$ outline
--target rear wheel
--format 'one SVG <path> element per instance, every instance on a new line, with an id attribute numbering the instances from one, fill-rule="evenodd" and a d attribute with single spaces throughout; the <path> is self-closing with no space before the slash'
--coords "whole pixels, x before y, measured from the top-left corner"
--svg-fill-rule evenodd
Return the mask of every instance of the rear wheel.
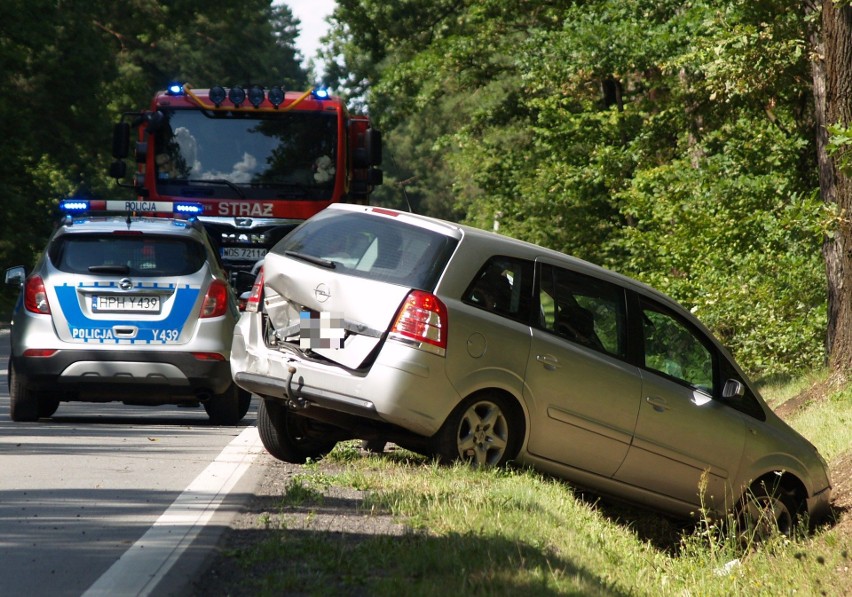
<path id="1" fill-rule="evenodd" d="M 797 523 L 800 509 L 798 501 L 793 491 L 785 488 L 778 482 L 771 482 L 763 480 L 752 485 L 748 494 L 743 500 L 739 510 L 739 519 L 745 539 L 751 541 L 764 541 L 776 534 L 787 536 L 792 536 Z"/>
<path id="2" fill-rule="evenodd" d="M 309 419 L 292 414 L 283 404 L 274 400 L 262 400 L 258 406 L 257 423 L 259 435 L 264 446 L 270 454 L 278 460 L 302 465 L 308 459 L 316 459 L 326 455 L 335 447 L 337 440 L 322 438 L 322 430 L 316 428 L 315 424 Z"/>
<path id="3" fill-rule="evenodd" d="M 9 369 L 10 418 L 14 421 L 19 422 L 37 421 L 39 415 L 38 400 L 36 394 L 29 388 L 27 383 L 17 372 L 15 368 L 10 361 Z"/>
<path id="4" fill-rule="evenodd" d="M 232 383 L 224 393 L 214 395 L 203 404 L 212 424 L 217 425 L 230 426 L 237 425 L 247 412 L 249 408 L 251 399 L 251 394 Z"/>
<path id="5" fill-rule="evenodd" d="M 38 418 L 45 418 L 50 417 L 55 413 L 59 406 L 60 401 L 58 397 L 47 395 L 40 395 L 37 400 L 38 404 Z"/>
<path id="6" fill-rule="evenodd" d="M 434 439 L 434 451 L 442 462 L 449 463 L 459 460 L 466 461 L 476 466 L 503 466 L 517 455 L 523 428 L 515 410 L 507 399 L 497 394 L 483 394 L 466 399 L 452 412 Z"/>

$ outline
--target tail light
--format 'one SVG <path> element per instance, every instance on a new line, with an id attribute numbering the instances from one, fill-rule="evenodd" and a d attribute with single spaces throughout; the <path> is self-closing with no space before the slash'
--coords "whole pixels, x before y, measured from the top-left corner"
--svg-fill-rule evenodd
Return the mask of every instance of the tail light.
<path id="1" fill-rule="evenodd" d="M 254 283 L 245 305 L 245 311 L 250 312 L 256 312 L 260 311 L 260 306 L 264 281 L 264 274 L 262 266 L 257 275 Z"/>
<path id="2" fill-rule="evenodd" d="M 412 343 L 416 343 L 418 347 L 440 355 L 445 356 L 447 344 L 447 308 L 437 297 L 430 293 L 413 289 L 407 296 L 390 331 L 390 337 Z"/>
<path id="3" fill-rule="evenodd" d="M 24 304 L 27 311 L 35 313 L 46 314 L 50 314 L 51 312 L 43 280 L 40 276 L 33 276 L 26 279 L 25 284 Z"/>
<path id="4" fill-rule="evenodd" d="M 221 316 L 226 313 L 228 306 L 228 289 L 226 283 L 220 280 L 214 280 L 210 285 L 208 289 L 201 308 L 200 318 L 209 318 Z"/>

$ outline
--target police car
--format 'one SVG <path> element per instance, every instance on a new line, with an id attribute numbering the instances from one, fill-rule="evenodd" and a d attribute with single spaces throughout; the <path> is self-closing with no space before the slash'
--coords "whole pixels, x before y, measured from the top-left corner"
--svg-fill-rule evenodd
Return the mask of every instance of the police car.
<path id="1" fill-rule="evenodd" d="M 12 318 L 9 376 L 10 414 L 12 421 L 31 421 L 53 415 L 62 401 L 106 402 L 119 400 L 129 404 L 160 405 L 164 404 L 203 405 L 213 424 L 234 425 L 246 414 L 252 396 L 232 383 L 229 362 L 231 341 L 238 312 L 236 300 L 216 252 L 201 224 L 195 219 L 88 216 L 86 202 L 62 202 L 64 210 L 83 210 L 83 215 L 65 217 L 48 242 L 47 247 L 29 276 L 21 265 L 6 270 L 6 283 L 22 287 Z"/>

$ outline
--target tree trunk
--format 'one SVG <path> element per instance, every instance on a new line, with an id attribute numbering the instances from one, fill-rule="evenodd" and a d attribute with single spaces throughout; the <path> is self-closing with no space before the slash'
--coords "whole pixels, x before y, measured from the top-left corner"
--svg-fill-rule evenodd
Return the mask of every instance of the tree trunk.
<path id="1" fill-rule="evenodd" d="M 826 341 L 829 364 L 837 381 L 845 380 L 852 367 L 852 178 L 836 167 L 838 155 L 829 156 L 827 152 L 827 124 L 848 127 L 852 124 L 852 7 L 847 3 L 837 3 L 833 0 L 821 0 L 821 32 L 815 23 L 809 35 L 813 55 L 812 66 L 817 132 L 817 143 L 820 189 L 823 200 L 838 216 L 838 226 L 826 237 L 823 248 L 828 282 L 828 327 Z M 807 4 L 807 11 L 820 10 L 816 0 Z"/>

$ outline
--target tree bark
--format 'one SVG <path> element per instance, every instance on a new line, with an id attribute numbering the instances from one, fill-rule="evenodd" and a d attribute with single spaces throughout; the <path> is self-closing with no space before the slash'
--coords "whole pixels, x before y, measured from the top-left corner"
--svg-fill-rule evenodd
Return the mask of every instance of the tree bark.
<path id="1" fill-rule="evenodd" d="M 821 18 L 809 33 L 812 56 L 820 191 L 823 201 L 838 216 L 836 228 L 826 237 L 823 247 L 828 286 L 828 324 L 826 343 L 829 364 L 835 379 L 845 381 L 852 368 L 852 181 L 849 174 L 836 167 L 839 155 L 829 156 L 827 149 L 828 136 L 827 125 L 849 127 L 852 122 L 852 7 L 848 2 L 838 3 L 833 0 L 815 0 L 806 4 L 806 11 L 822 10 Z"/>

